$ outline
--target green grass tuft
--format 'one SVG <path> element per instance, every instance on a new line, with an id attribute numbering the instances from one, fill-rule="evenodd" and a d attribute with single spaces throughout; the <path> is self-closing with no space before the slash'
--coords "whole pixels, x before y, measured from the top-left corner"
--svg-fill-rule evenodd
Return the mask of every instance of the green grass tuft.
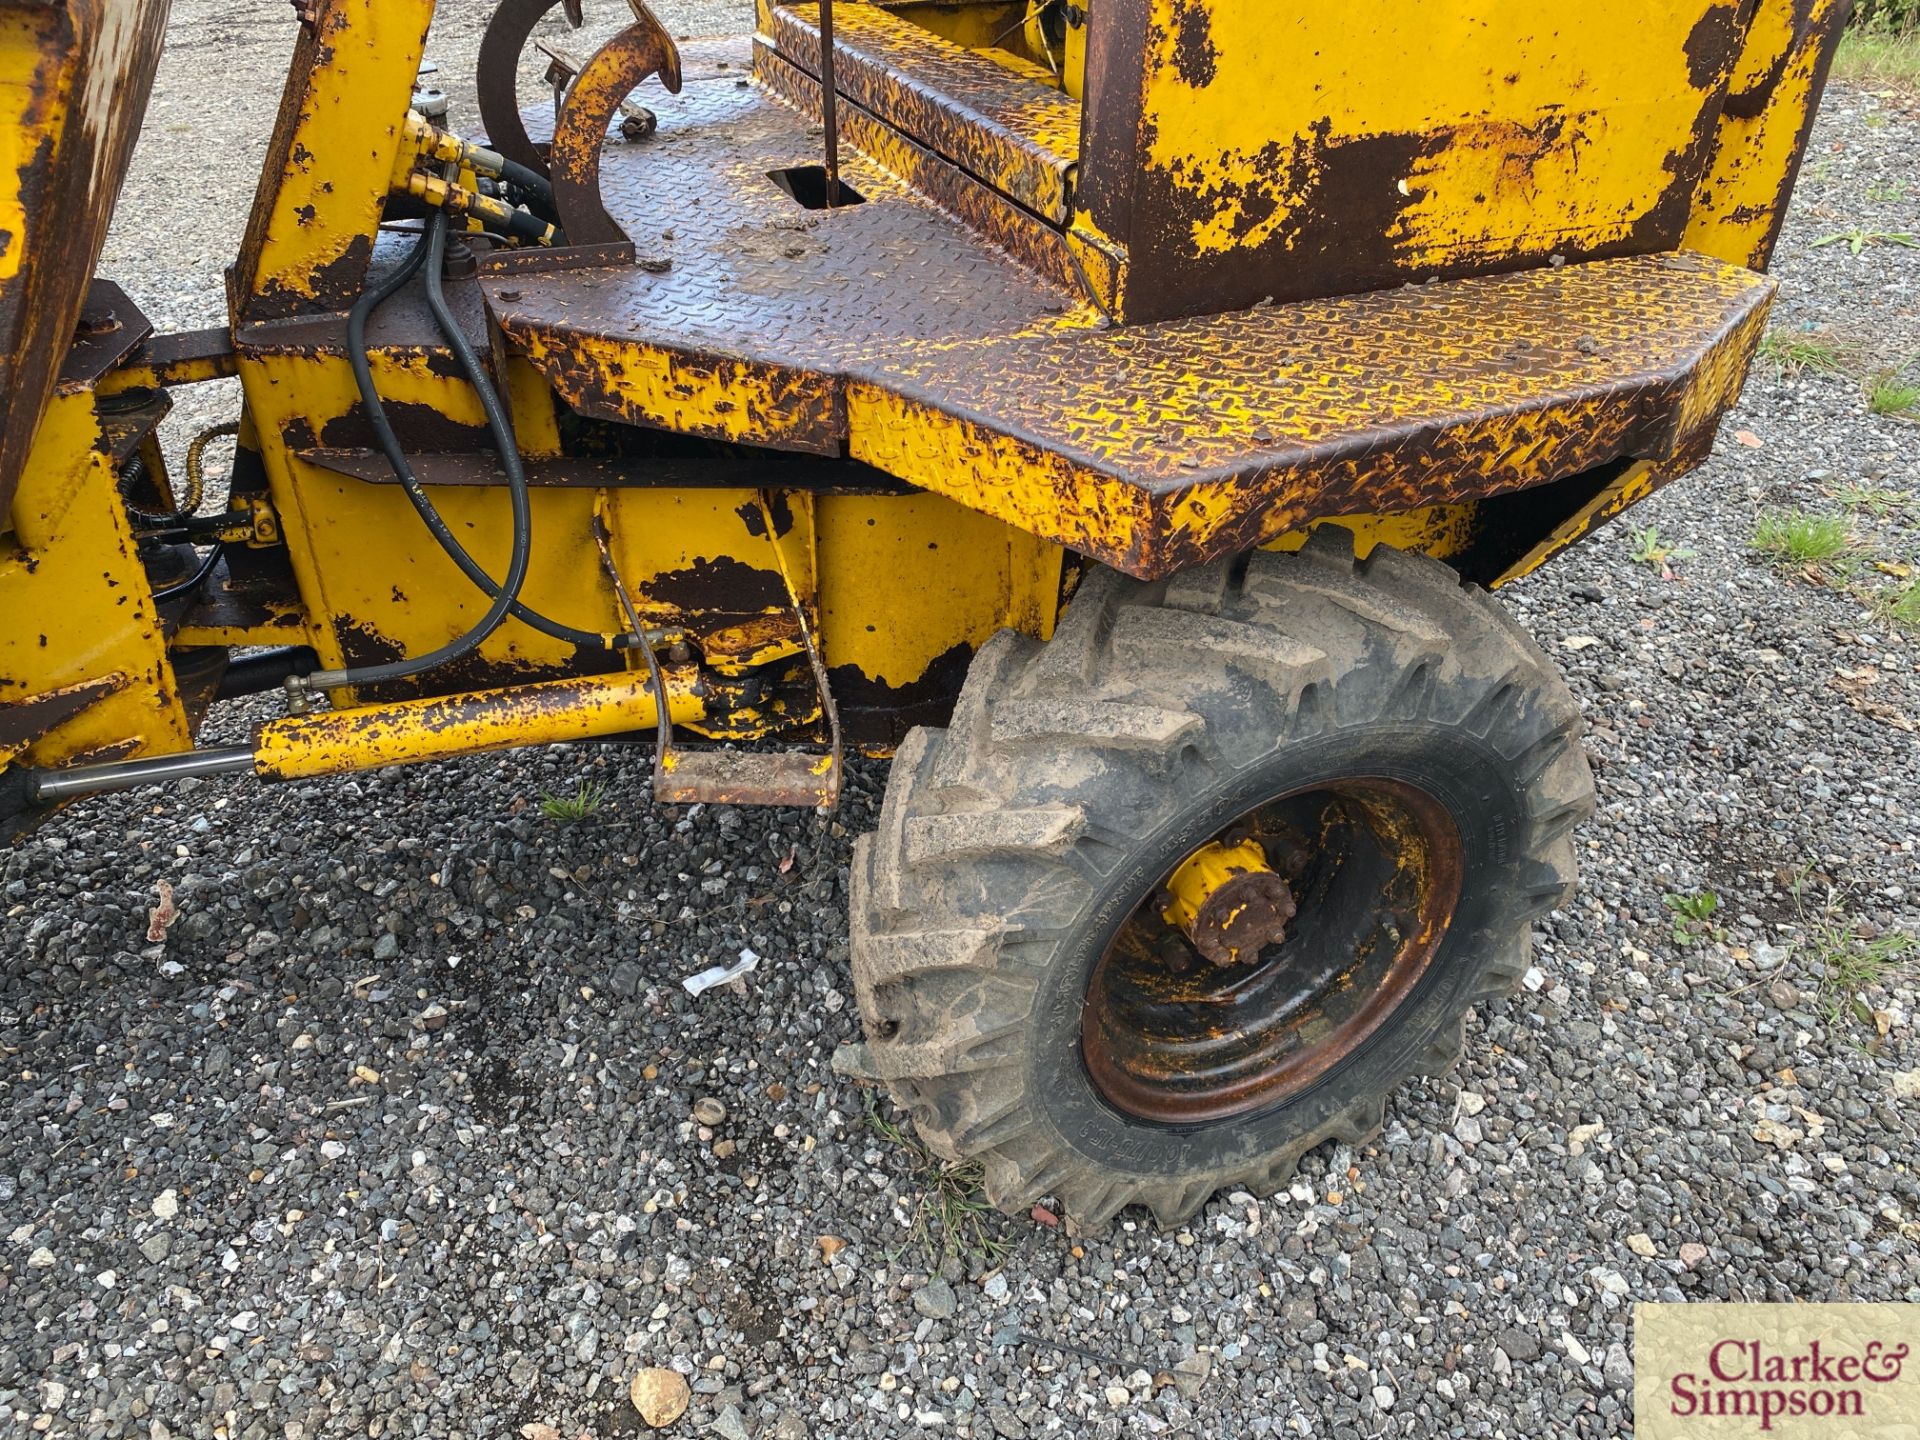
<path id="1" fill-rule="evenodd" d="M 1920 581 L 1911 581 L 1904 586 L 1890 589 L 1884 588 L 1876 592 L 1872 601 L 1874 610 L 1890 622 L 1906 630 L 1920 631 Z"/>
<path id="2" fill-rule="evenodd" d="M 1898 371 L 1886 370 L 1869 377 L 1866 383 L 1869 406 L 1874 415 L 1901 418 L 1911 417 L 1920 411 L 1920 384 L 1907 380 Z"/>
<path id="3" fill-rule="evenodd" d="M 1759 356 L 1770 363 L 1778 377 L 1785 378 L 1808 372 L 1829 375 L 1846 374 L 1848 369 L 1844 352 L 1837 342 L 1816 333 L 1787 333 L 1775 330 L 1767 333 L 1759 348 Z"/>
<path id="4" fill-rule="evenodd" d="M 1799 565 L 1814 564 L 1840 556 L 1853 546 L 1854 537 L 1845 516 L 1812 514 L 1798 511 L 1768 511 L 1759 517 L 1752 543 L 1754 548 L 1778 560 Z"/>
<path id="5" fill-rule="evenodd" d="M 912 1199 L 908 1246 L 923 1246 L 933 1266 L 950 1257 L 968 1258 L 985 1267 L 998 1266 L 1014 1245 L 1005 1230 L 1005 1219 L 988 1201 L 983 1188 L 984 1170 L 976 1161 L 944 1162 L 911 1133 L 882 1113 L 874 1093 L 867 1093 L 868 1125 L 878 1137 L 908 1153 L 912 1167 L 912 1182 L 917 1192 Z"/>
<path id="6" fill-rule="evenodd" d="M 599 782 L 583 782 L 571 796 L 544 795 L 540 803 L 541 814 L 549 819 L 562 822 L 581 822 L 593 816 L 602 806 L 606 793 L 606 786 Z"/>
<path id="7" fill-rule="evenodd" d="M 1833 68 L 1833 78 L 1868 91 L 1894 91 L 1920 95 L 1920 32 L 1896 33 L 1890 28 L 1883 29 L 1856 25 L 1843 37 Z"/>

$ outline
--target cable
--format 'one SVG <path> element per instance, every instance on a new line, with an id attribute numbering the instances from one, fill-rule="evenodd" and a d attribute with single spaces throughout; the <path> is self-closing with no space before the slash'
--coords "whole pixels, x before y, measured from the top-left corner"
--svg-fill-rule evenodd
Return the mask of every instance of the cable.
<path id="1" fill-rule="evenodd" d="M 426 249 L 424 238 L 395 275 L 378 290 L 367 292 L 349 313 L 346 348 L 362 403 L 383 454 L 426 528 L 470 582 L 491 598 L 501 595 L 501 588 L 471 556 L 445 522 L 412 469 L 380 405 L 367 356 L 365 328 L 373 310 L 406 283 L 418 269 Z M 578 629 L 547 617 L 514 598 L 507 613 L 537 631 L 580 648 L 617 651 L 636 647 L 640 640 L 632 633 L 614 636 Z M 439 304 L 434 317 L 450 335 L 460 338 L 454 354 L 481 394 L 483 406 L 491 399 L 494 407 L 488 411 L 490 427 L 499 404 L 495 392 L 447 309 L 437 280 L 429 285 L 429 307 Z M 494 431 L 504 457 L 510 454 L 518 467 L 518 448 L 506 427 L 502 416 L 502 428 Z"/>
<path id="2" fill-rule="evenodd" d="M 397 444 L 387 445 L 391 432 L 365 356 L 364 330 L 372 311 L 412 278 L 424 262 L 427 268 L 427 296 L 430 309 L 461 366 L 478 392 L 504 468 L 511 499 L 513 536 L 507 575 L 499 588 L 489 587 L 494 598 L 486 613 L 462 635 L 423 655 L 386 664 L 315 673 L 306 679 L 312 689 L 370 685 L 418 674 L 453 662 L 472 652 L 506 619 L 526 579 L 532 545 L 530 493 L 517 448 L 496 393 L 448 309 L 440 286 L 449 217 L 443 209 L 429 219 L 422 245 L 417 245 L 395 275 L 362 295 L 349 314 L 347 349 L 369 418 L 399 479 L 418 483 Z"/>
<path id="3" fill-rule="evenodd" d="M 189 516 L 200 508 L 204 492 L 202 457 L 207 446 L 215 439 L 225 436 L 238 436 L 241 427 L 238 421 L 229 421 L 209 427 L 198 434 L 190 443 L 185 456 L 185 466 L 187 481 L 187 496 L 177 507 L 178 513 Z"/>
<path id="4" fill-rule="evenodd" d="M 156 606 L 195 592 L 205 583 L 224 553 L 225 542 L 216 542 L 208 551 L 198 569 L 187 579 L 153 592 L 152 598 Z"/>

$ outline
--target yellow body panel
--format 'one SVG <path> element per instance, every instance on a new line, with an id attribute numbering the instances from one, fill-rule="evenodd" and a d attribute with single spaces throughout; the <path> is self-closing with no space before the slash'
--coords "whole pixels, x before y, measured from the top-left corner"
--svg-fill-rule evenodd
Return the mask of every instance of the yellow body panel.
<path id="1" fill-rule="evenodd" d="M 0 763 L 17 759 L 44 766 L 80 759 L 110 760 L 182 750 L 191 746 L 191 729 L 174 680 L 165 640 L 111 469 L 101 452 L 90 393 L 58 394 L 46 407 L 12 511 L 12 534 L 0 538 Z M 99 685 L 99 696 L 41 735 L 22 708 L 68 688 Z"/>
<path id="2" fill-rule="evenodd" d="M 817 8 L 761 6 L 762 93 L 701 81 L 661 105 L 662 134 L 639 181 L 609 158 L 603 200 L 622 184 L 681 208 L 686 236 L 646 235 L 642 278 L 597 330 L 586 312 L 633 272 L 612 246 L 552 261 L 583 285 L 557 320 L 507 311 L 548 277 L 538 254 L 486 259 L 476 341 L 501 381 L 522 453 L 548 465 L 532 492 L 533 556 L 522 600 L 557 620 L 611 639 L 627 625 L 596 536 L 662 655 L 674 723 L 716 739 L 827 735 L 808 647 L 816 642 L 849 743 L 883 748 L 910 723 L 940 723 L 974 652 L 1000 628 L 1050 635 L 1073 552 L 1152 579 L 1257 545 L 1295 549 L 1318 524 L 1453 560 L 1497 583 L 1526 572 L 1702 458 L 1765 325 L 1766 281 L 1671 252 L 1691 247 L 1740 267 L 1765 264 L 1830 57 L 1841 0 L 1440 0 L 1284 7 L 1241 0 L 1002 1 L 842 8 L 842 44 L 865 49 L 841 74 L 842 157 L 867 203 L 823 218 L 753 200 L 710 252 L 688 239 L 740 196 L 816 156 Z M 211 681 L 184 652 L 308 642 L 328 670 L 420 655 L 463 633 L 488 607 L 381 473 L 339 338 L 339 320 L 359 292 L 395 190 L 449 203 L 475 176 L 426 174 L 423 163 L 492 163 L 408 117 L 434 0 L 316 0 L 296 52 L 232 288 L 232 339 L 92 357 L 39 424 L 0 568 L 0 757 L 32 764 L 186 750 Z M 257 772 L 281 779 L 648 728 L 656 703 L 638 653 L 567 644 L 511 618 L 454 668 L 328 699 L 338 710 L 268 721 L 256 741 Z M 248 422 L 233 500 L 261 522 L 244 548 L 260 601 L 155 608 L 92 396 L 239 375 Z M 409 451 L 442 461 L 429 493 L 482 567 L 504 574 L 511 542 L 509 493 L 485 476 L 486 416 L 414 301 L 371 358 L 377 385 Z M 55 21 L 96 1 L 0 10 L 0 233 L 26 216 L 25 156 L 91 111 Z M 732 139 L 723 164 L 693 155 L 715 95 L 770 160 Z M 715 488 L 663 483 L 646 468 L 717 463 Z M 29 729 L 21 702 L 47 702 L 59 722 L 10 745 Z M 21 247 L 0 243 L 0 299 L 21 265 Z M 96 0 L 149 24 L 160 0 Z M 1513 505 L 1565 484 L 1557 505 Z"/>
<path id="3" fill-rule="evenodd" d="M 371 239 L 398 157 L 435 0 L 330 0 L 318 6 L 317 24 L 303 30 L 235 278 L 244 309 L 255 319 L 328 310 L 357 294 L 371 250 Z"/>

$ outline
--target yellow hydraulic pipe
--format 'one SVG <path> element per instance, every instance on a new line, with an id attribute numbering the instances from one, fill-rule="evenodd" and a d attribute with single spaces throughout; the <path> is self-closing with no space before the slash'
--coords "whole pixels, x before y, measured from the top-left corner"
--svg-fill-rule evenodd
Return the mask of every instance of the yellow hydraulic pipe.
<path id="1" fill-rule="evenodd" d="M 288 780 L 443 759 L 469 753 L 603 737 L 654 727 L 657 711 L 646 672 L 623 673 L 547 682 L 278 719 L 262 724 L 255 736 L 254 769 L 262 778 Z M 676 724 L 702 719 L 705 702 L 692 690 L 696 672 L 690 669 L 665 672 L 671 716 Z"/>

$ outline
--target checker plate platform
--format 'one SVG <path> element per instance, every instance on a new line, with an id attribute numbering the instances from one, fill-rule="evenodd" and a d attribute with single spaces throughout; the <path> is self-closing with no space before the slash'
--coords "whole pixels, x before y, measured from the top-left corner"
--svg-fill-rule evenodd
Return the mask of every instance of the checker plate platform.
<path id="1" fill-rule="evenodd" d="M 808 210 L 771 176 L 820 161 L 817 125 L 746 78 L 747 44 L 691 48 L 681 96 L 640 95 L 660 115 L 657 135 L 639 143 L 609 141 L 602 164 L 602 196 L 635 245 L 634 265 L 484 273 L 486 302 L 507 337 L 576 409 L 591 415 L 738 443 L 858 460 L 1144 578 L 1161 577 L 1333 515 L 1390 513 L 1521 489 L 1625 460 L 1645 460 L 1662 479 L 1702 460 L 1762 335 L 1774 283 L 1750 271 L 1689 254 L 1636 257 L 1275 306 L 1176 322 L 1120 327 L 990 242 L 975 210 L 944 208 L 866 152 L 846 149 L 842 172 L 864 203 Z M 936 168 L 955 194 L 975 180 L 901 136 L 899 153 Z"/>

